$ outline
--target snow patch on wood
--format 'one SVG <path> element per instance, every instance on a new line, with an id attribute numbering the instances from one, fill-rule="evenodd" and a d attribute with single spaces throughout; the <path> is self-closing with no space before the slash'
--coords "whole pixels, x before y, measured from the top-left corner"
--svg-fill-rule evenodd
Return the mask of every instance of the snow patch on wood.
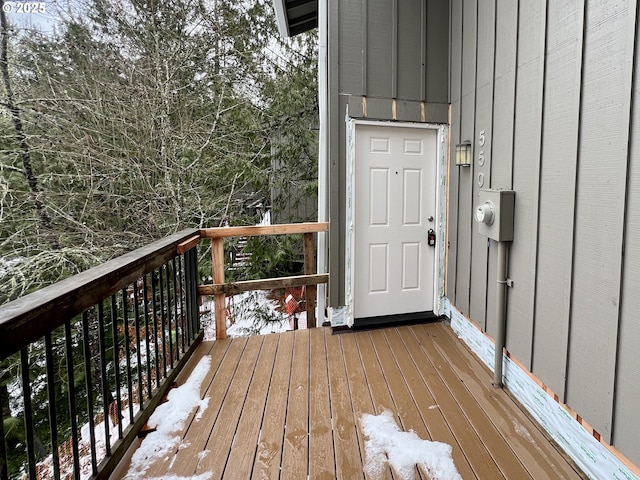
<path id="1" fill-rule="evenodd" d="M 182 439 L 179 432 L 184 429 L 186 422 L 193 411 L 198 409 L 197 422 L 208 405 L 209 397 L 202 399 L 200 394 L 202 382 L 210 369 L 211 360 L 210 356 L 205 356 L 199 362 L 186 382 L 181 386 L 170 391 L 167 396 L 168 401 L 157 407 L 149 419 L 148 425 L 157 429 L 147 435 L 132 457 L 130 467 L 124 479 L 129 480 L 144 478 L 143 476 L 151 465 L 163 459 L 167 460 L 170 455 L 174 453 L 180 445 Z M 210 478 L 210 474 L 205 473 L 196 477 L 189 477 L 198 480 L 205 480 Z M 177 480 L 183 477 L 169 476 L 163 476 L 163 480 Z"/>
<path id="2" fill-rule="evenodd" d="M 452 447 L 445 443 L 435 441 L 423 440 L 413 431 L 406 432 L 401 431 L 392 413 L 387 410 L 378 416 L 363 414 L 360 420 L 361 427 L 365 437 L 365 462 L 364 471 L 373 480 L 382 479 L 388 463 L 394 471 L 394 478 L 401 480 L 415 480 L 416 466 L 422 467 L 432 480 L 462 480 L 455 466 L 451 455 Z"/>

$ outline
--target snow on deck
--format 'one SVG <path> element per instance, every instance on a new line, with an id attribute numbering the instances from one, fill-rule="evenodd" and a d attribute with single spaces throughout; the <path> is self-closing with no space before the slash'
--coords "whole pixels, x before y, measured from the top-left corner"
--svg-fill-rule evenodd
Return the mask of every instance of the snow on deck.
<path id="1" fill-rule="evenodd" d="M 443 323 L 430 323 L 332 335 L 328 327 L 202 343 L 189 364 L 196 366 L 205 358 L 210 363 L 205 375 L 197 377 L 200 384 L 198 402 L 207 399 L 209 404 L 193 408 L 180 428 L 171 429 L 169 446 L 154 456 L 146 454 L 146 465 L 135 470 L 139 479 L 248 479 L 252 478 L 331 479 L 392 479 L 417 479 L 583 479 L 503 390 L 493 389 L 490 374 Z M 188 372 L 183 372 L 178 385 L 194 384 Z M 123 478 L 129 466 L 123 461 L 121 473 L 111 478 Z"/>

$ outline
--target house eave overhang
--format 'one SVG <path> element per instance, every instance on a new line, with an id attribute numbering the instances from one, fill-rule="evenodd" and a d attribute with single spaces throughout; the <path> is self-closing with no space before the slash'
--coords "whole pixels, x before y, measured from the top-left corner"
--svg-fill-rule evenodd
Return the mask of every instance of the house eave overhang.
<path id="1" fill-rule="evenodd" d="M 273 3 L 276 16 L 276 20 L 280 34 L 284 37 L 291 37 L 310 30 L 317 27 L 318 23 L 318 0 L 273 0 Z"/>

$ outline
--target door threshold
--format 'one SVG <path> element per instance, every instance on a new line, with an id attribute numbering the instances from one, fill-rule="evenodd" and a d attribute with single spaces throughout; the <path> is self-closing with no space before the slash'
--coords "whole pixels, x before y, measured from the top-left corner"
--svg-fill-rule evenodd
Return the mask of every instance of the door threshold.
<path id="1" fill-rule="evenodd" d="M 380 326 L 399 325 L 428 322 L 438 320 L 441 318 L 432 311 L 428 311 L 422 312 L 400 314 L 377 316 L 373 317 L 355 318 L 354 320 L 353 329 L 364 328 L 368 328 Z"/>

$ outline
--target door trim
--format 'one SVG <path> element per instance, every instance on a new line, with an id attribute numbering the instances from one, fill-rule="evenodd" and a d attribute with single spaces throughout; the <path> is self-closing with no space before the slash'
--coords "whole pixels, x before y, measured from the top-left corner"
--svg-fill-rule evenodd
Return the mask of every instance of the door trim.
<path id="1" fill-rule="evenodd" d="M 446 175 L 448 163 L 448 125 L 440 124 L 362 120 L 346 116 L 346 203 L 345 273 L 346 324 L 351 328 L 354 324 L 354 290 L 355 270 L 353 266 L 353 253 L 355 249 L 355 225 L 354 221 L 355 205 L 354 193 L 355 181 L 354 175 L 355 169 L 355 134 L 356 126 L 367 126 L 426 129 L 437 131 L 436 152 L 436 231 L 437 235 L 435 251 L 433 314 L 438 317 L 444 313 L 443 300 L 444 296 L 446 243 L 446 219 L 447 213 L 446 190 Z M 376 317 L 370 317 L 371 322 Z"/>

